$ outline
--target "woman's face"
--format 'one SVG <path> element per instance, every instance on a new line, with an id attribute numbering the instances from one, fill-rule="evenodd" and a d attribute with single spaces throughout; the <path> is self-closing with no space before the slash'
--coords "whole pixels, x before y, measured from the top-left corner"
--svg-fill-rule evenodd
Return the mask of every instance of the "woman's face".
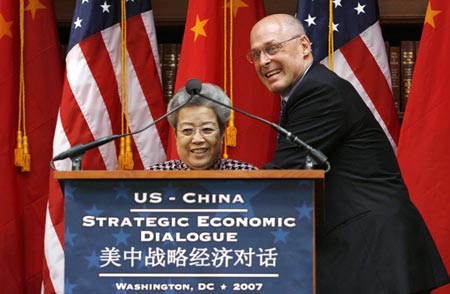
<path id="1" fill-rule="evenodd" d="M 220 132 L 219 126 L 215 112 L 211 109 L 204 106 L 188 106 L 181 109 L 178 114 L 178 122 L 176 130 L 176 137 L 177 151 L 180 158 L 191 169 L 207 169 L 216 163 L 220 156 L 223 136 Z"/>

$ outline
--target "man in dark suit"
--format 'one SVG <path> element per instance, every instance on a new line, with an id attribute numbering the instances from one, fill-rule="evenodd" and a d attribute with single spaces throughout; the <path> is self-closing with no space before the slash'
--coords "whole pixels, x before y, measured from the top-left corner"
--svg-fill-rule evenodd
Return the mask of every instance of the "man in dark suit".
<path id="1" fill-rule="evenodd" d="M 391 294 L 429 293 L 433 289 L 449 282 L 449 277 L 425 223 L 410 199 L 399 169 L 394 152 L 379 124 L 351 84 L 320 64 L 313 62 L 310 42 L 300 22 L 293 16 L 279 14 L 266 17 L 254 25 L 250 36 L 251 50 L 247 57 L 252 62 L 263 84 L 272 92 L 280 94 L 286 105 L 282 113 L 280 125 L 328 156 L 332 169 L 325 175 L 325 223 L 317 228 L 317 290 L 319 294 Z M 305 152 L 280 137 L 273 161 L 264 168 L 301 169 L 305 167 Z"/>

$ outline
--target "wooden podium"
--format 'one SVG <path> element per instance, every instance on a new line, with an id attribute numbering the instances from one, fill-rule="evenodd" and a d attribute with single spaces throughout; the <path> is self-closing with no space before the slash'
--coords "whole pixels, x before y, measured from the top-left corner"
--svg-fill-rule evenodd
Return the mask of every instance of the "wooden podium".
<path id="1" fill-rule="evenodd" d="M 113 293 L 120 292 L 196 294 L 227 293 L 315 293 L 315 224 L 323 220 L 323 194 L 324 172 L 320 170 L 260 170 L 256 171 L 83 171 L 55 172 L 55 177 L 60 181 L 65 197 L 65 282 L 81 293 Z"/>

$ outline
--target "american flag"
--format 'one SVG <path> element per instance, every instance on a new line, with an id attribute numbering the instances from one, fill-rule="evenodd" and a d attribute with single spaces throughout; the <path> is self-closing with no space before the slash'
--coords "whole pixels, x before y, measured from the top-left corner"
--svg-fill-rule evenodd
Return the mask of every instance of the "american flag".
<path id="1" fill-rule="evenodd" d="M 306 32 L 312 43 L 314 59 L 326 65 L 328 64 L 328 56 L 330 8 L 330 3 L 332 8 L 332 25 L 334 44 L 334 70 L 337 74 L 351 82 L 372 112 L 383 129 L 393 148 L 396 152 L 399 133 L 399 122 L 393 99 L 389 66 L 385 43 L 383 39 L 379 19 L 378 5 L 376 0 L 298 0 L 297 17 L 304 25 Z"/>
<path id="2" fill-rule="evenodd" d="M 102 137 L 123 132 L 121 95 L 122 91 L 121 48 L 121 0 L 77 0 L 74 13 L 66 61 L 66 72 L 62 97 L 54 138 L 53 151 L 54 156 L 77 144 L 89 142 Z M 126 0 L 127 28 L 126 52 L 129 126 L 130 131 L 137 131 L 165 113 L 166 109 L 163 96 L 153 15 L 150 1 Z M 45 234 L 44 293 L 64 293 L 64 200 L 54 179 L 50 179 L 51 191 L 47 211 Z M 162 122 L 132 137 L 132 149 L 135 170 L 166 160 L 168 126 L 167 122 Z M 110 143 L 89 151 L 83 157 L 83 169 L 117 169 L 119 147 L 118 142 Z M 70 170 L 71 163 L 69 159 L 54 163 L 58 170 Z"/>

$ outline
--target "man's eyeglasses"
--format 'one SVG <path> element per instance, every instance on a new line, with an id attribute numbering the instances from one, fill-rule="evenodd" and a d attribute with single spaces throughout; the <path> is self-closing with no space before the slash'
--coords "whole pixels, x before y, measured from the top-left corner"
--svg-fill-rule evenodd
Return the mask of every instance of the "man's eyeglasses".
<path id="1" fill-rule="evenodd" d="M 256 49 L 252 50 L 246 54 L 247 60 L 251 63 L 255 63 L 259 62 L 261 54 L 263 53 L 268 57 L 274 56 L 276 54 L 281 50 L 284 44 L 288 42 L 297 38 L 301 37 L 301 35 L 297 35 L 287 40 L 277 43 L 271 44 L 265 47 L 260 50 L 256 50 Z"/>

